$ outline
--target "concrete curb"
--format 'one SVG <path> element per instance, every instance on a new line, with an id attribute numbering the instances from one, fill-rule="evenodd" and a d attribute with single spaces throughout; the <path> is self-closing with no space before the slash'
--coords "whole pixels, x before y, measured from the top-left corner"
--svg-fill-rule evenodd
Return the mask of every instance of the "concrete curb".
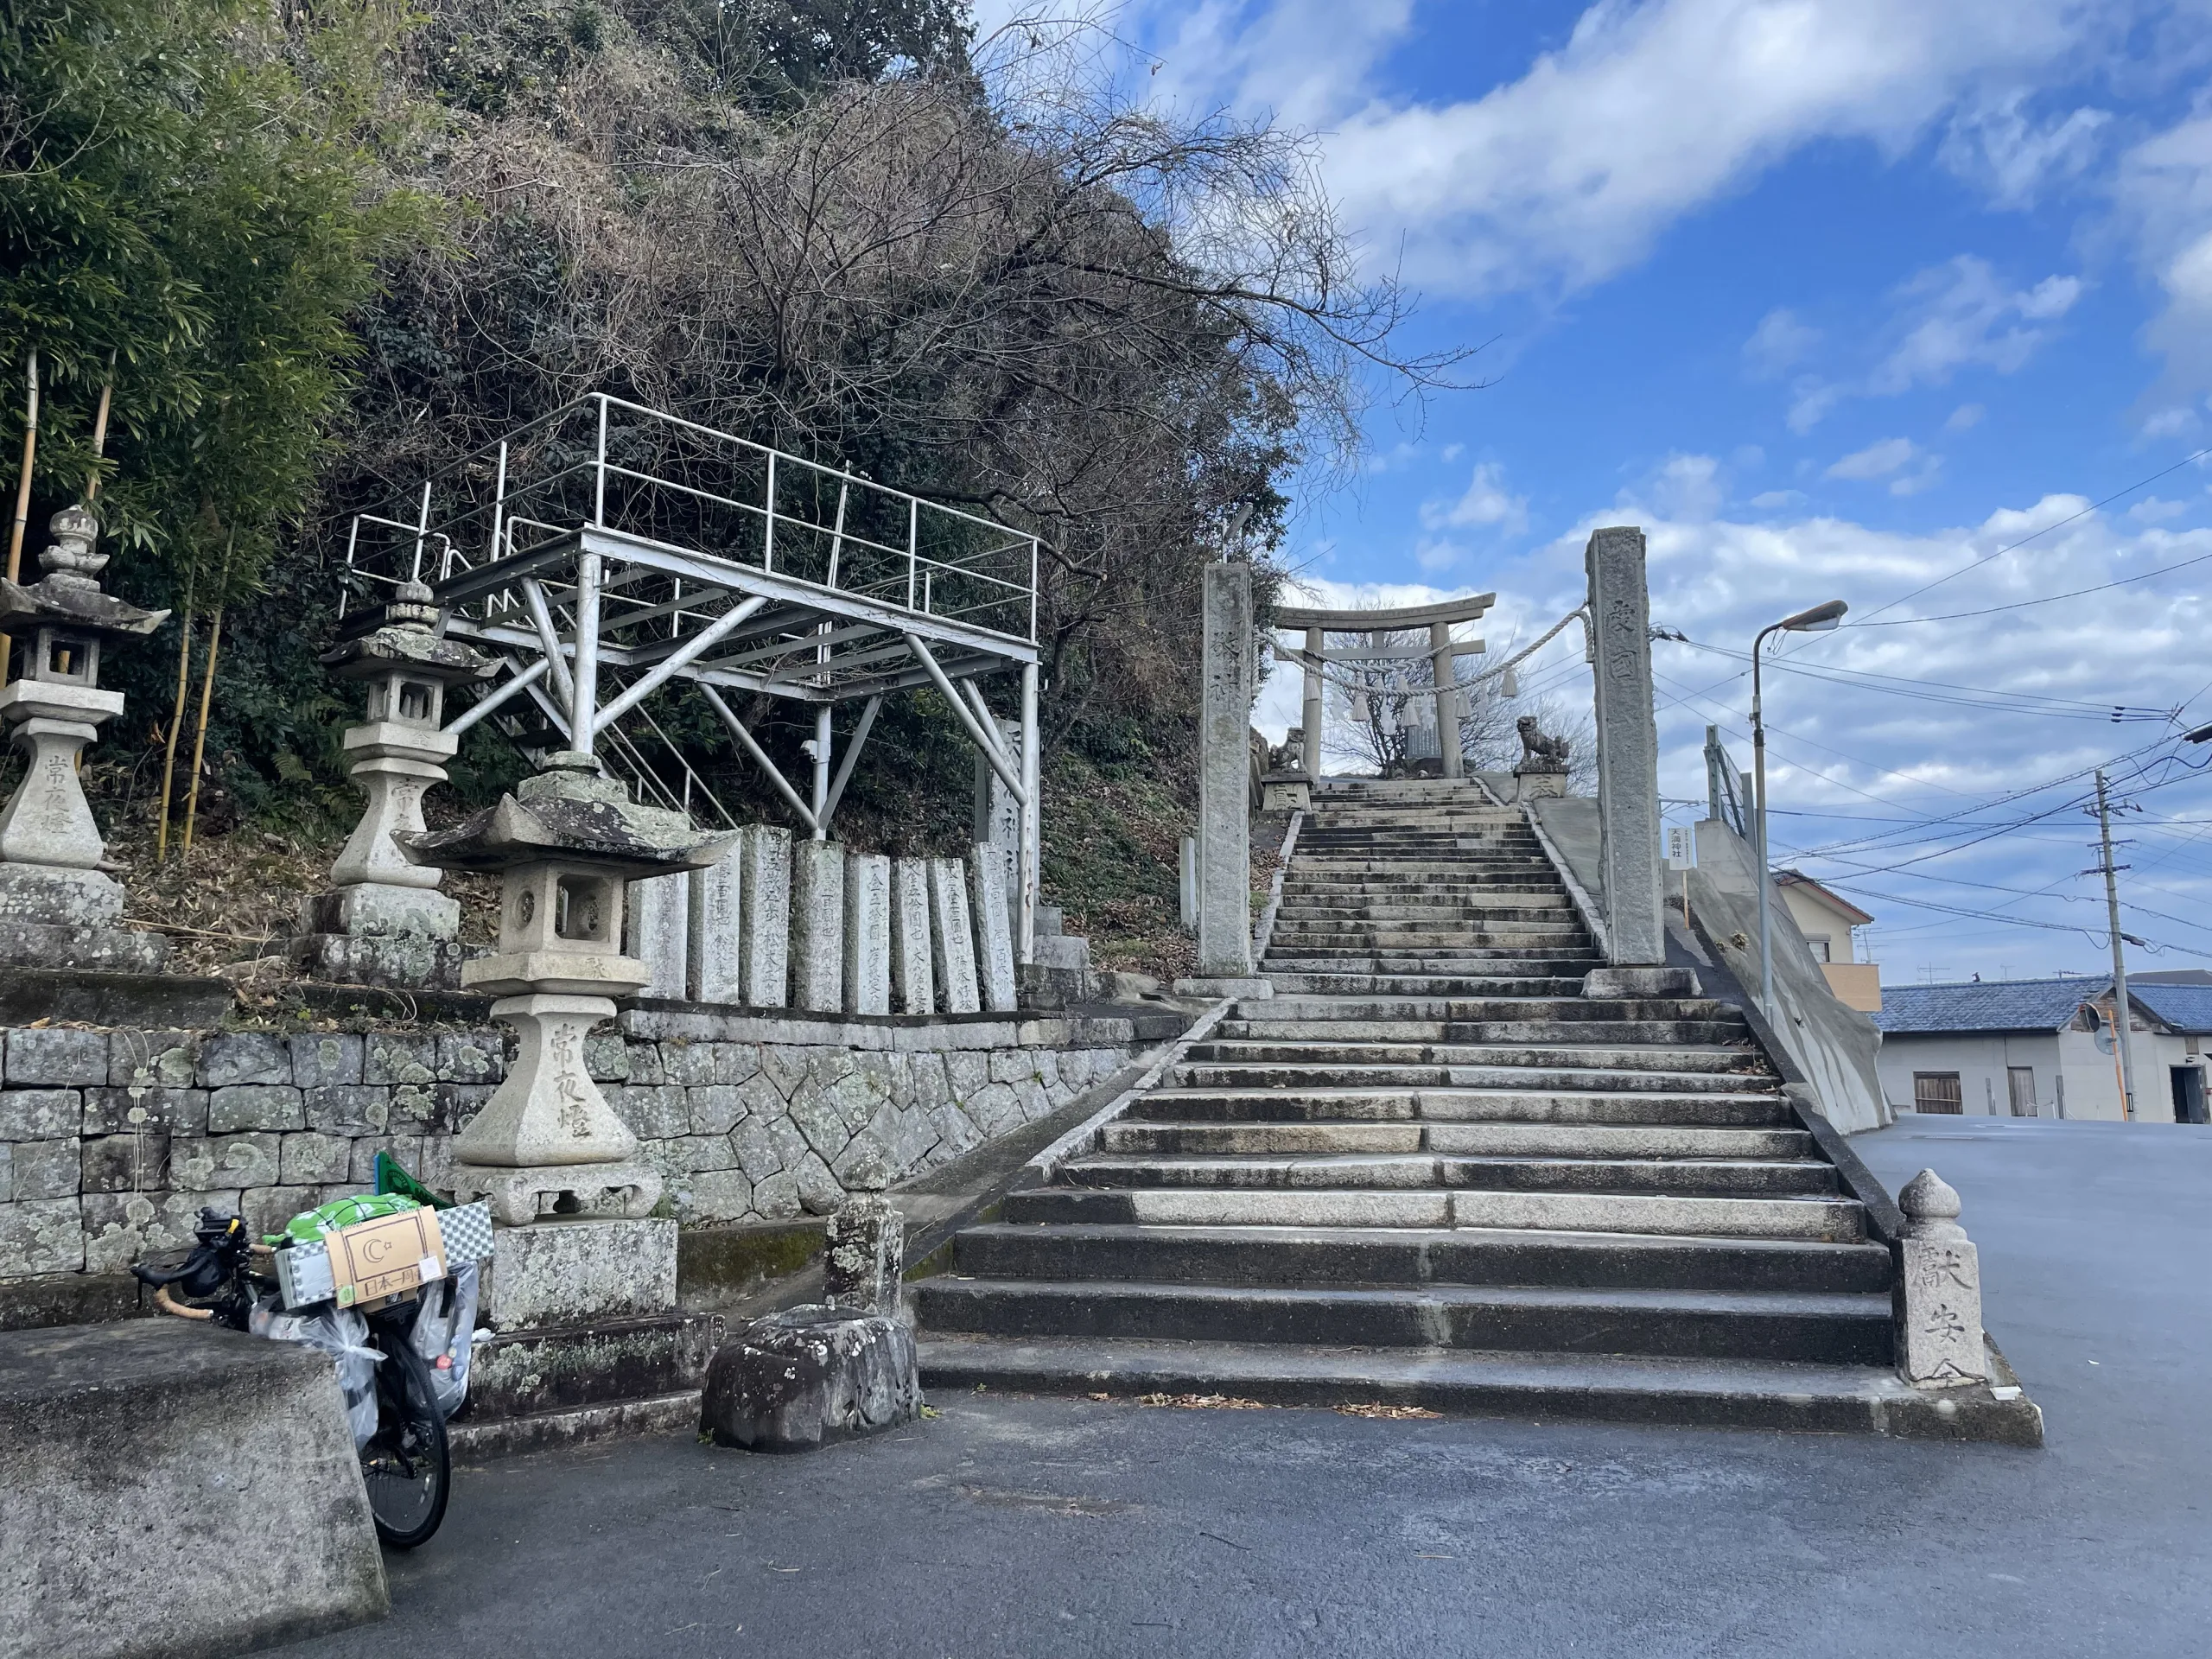
<path id="1" fill-rule="evenodd" d="M 1611 954 L 1605 921 L 1600 906 L 1573 874 L 1570 865 L 1535 815 L 1533 803 L 1522 803 L 1522 812 L 1544 855 L 1559 876 L 1580 920 L 1588 930 L 1599 952 L 1609 957 Z"/>
<path id="2" fill-rule="evenodd" d="M 1051 1182 L 1067 1161 L 1095 1148 L 1103 1137 L 1103 1128 L 1121 1116 L 1135 1099 L 1153 1088 L 1171 1065 L 1179 1061 L 1192 1045 L 1206 1037 L 1236 1003 L 1236 998 L 1224 998 L 1210 1007 L 1180 1036 L 1155 1051 L 1136 1078 L 1097 1112 L 1039 1152 L 1023 1166 L 1023 1173 L 1038 1185 Z"/>
<path id="3" fill-rule="evenodd" d="M 1285 878 L 1306 815 L 1304 809 L 1293 809 L 1271 880 L 1268 899 L 1255 931 L 1252 952 L 1255 971 L 1266 951 L 1273 932 L 1282 899 Z"/>

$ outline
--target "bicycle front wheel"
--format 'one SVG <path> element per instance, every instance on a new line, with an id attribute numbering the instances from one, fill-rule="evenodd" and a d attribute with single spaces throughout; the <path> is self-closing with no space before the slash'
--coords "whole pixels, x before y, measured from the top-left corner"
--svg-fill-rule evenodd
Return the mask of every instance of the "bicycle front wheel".
<path id="1" fill-rule="evenodd" d="M 386 1357 L 377 1368 L 379 1419 L 376 1433 L 359 1452 L 363 1475 L 379 1541 L 391 1548 L 410 1550 L 427 1541 L 438 1529 L 446 1510 L 450 1482 L 450 1461 L 444 1424 L 435 1398 L 426 1363 L 410 1341 L 400 1339 L 384 1344 Z"/>

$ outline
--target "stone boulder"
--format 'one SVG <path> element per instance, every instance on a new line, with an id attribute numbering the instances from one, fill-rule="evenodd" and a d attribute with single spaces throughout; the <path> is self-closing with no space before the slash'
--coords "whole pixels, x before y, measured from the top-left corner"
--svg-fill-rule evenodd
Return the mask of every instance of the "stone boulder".
<path id="1" fill-rule="evenodd" d="M 779 1312 L 753 1322 L 717 1351 L 708 1370 L 702 1401 L 702 1426 L 717 1445 L 767 1452 L 804 1451 L 894 1428 L 918 1417 L 921 1402 L 916 1345 L 911 1329 L 893 1319 L 823 1306 L 806 1306 Z"/>
<path id="2" fill-rule="evenodd" d="M 328 1357 L 300 1345 L 162 1317 L 0 1334 L 0 1651 L 12 1659 L 215 1659 L 378 1619 L 390 1611 L 384 1567 L 341 1394 Z"/>

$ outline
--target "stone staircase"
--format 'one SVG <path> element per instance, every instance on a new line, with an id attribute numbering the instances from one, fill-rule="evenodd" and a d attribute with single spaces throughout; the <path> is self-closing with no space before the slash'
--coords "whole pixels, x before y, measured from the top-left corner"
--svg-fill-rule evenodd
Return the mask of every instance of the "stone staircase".
<path id="1" fill-rule="evenodd" d="M 957 1236 L 948 1271 L 912 1287 L 929 1385 L 1088 1393 L 1217 1393 L 1284 1403 L 1400 1402 L 1453 1411 L 1956 1434 L 1892 1370 L 1892 1255 L 1793 1109 L 1735 1008 L 1702 997 L 1584 996 L 1584 978 L 1600 961 L 1556 874 L 1518 811 L 1484 804 L 1471 785 L 1325 784 L 1298 841 L 1262 968 L 1275 995 L 1237 1003 L 1049 1185 L 1009 1193 L 996 1219 Z"/>

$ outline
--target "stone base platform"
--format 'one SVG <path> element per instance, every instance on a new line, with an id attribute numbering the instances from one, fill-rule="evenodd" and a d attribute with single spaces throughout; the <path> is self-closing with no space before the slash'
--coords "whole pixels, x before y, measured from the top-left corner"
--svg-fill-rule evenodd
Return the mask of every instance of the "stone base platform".
<path id="1" fill-rule="evenodd" d="M 503 1332 L 478 1344 L 472 1357 L 466 1421 L 476 1428 L 555 1413 L 633 1403 L 697 1388 L 724 1333 L 724 1319 L 716 1314 L 670 1314 L 649 1319 L 611 1319 L 553 1329 Z"/>
<path id="2" fill-rule="evenodd" d="M 287 946 L 288 963 L 302 978 L 369 988 L 459 992 L 461 986 L 461 969 L 468 950 L 456 941 L 420 935 L 356 936 L 340 933 L 312 933 L 295 937 Z"/>
<path id="3" fill-rule="evenodd" d="M 33 969 L 59 968 L 120 974 L 159 974 L 167 965 L 171 951 L 170 941 L 162 934 L 93 925 L 47 924 L 0 916 L 0 965 Z"/>
<path id="4" fill-rule="evenodd" d="M 0 967 L 0 1027 L 30 1026 L 34 1021 L 103 1027 L 178 1029 L 213 1026 L 234 1005 L 236 988 L 226 979 L 139 972 L 110 972 L 48 965 L 45 967 Z"/>
<path id="5" fill-rule="evenodd" d="M 167 1318 L 0 1335 L 0 1639 L 13 1659 L 212 1659 L 378 1619 L 390 1611 L 384 1567 L 341 1397 L 328 1359 L 304 1348 Z"/>

